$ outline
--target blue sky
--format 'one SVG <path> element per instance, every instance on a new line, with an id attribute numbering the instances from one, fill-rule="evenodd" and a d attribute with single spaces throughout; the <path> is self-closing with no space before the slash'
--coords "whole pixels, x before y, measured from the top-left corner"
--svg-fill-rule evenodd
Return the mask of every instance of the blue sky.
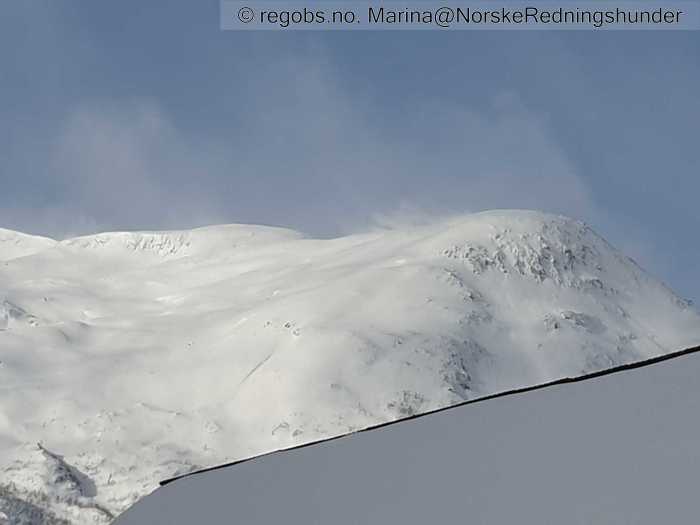
<path id="1" fill-rule="evenodd" d="M 217 222 L 250 222 L 290 226 L 315 235 L 332 236 L 383 224 L 423 220 L 434 215 L 508 207 L 545 209 L 581 218 L 685 297 L 700 300 L 700 282 L 696 268 L 700 255 L 700 215 L 695 204 L 700 193 L 700 32 L 484 31 L 418 32 L 220 32 L 217 2 L 29 2 L 4 2 L 0 8 L 0 226 L 57 236 L 116 229 L 182 228 Z"/>

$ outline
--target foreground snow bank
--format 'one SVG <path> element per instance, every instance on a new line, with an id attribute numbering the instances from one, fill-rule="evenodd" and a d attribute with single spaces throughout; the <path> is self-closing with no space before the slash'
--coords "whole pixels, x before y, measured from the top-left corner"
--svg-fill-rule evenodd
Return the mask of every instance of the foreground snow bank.
<path id="1" fill-rule="evenodd" d="M 460 217 L 429 226 L 376 232 L 330 240 L 308 239 L 291 230 L 243 225 L 217 226 L 181 232 L 107 233 L 52 243 L 35 253 L 8 260 L 0 266 L 0 324 L 6 319 L 0 333 L 0 467 L 6 495 L 41 508 L 45 503 L 57 517 L 77 523 L 104 523 L 154 488 L 159 480 L 200 468 L 357 429 L 509 389 L 582 374 L 692 346 L 700 342 L 700 317 L 695 310 L 581 223 L 562 217 L 523 211 L 496 211 Z M 50 472 L 57 456 L 82 482 L 66 485 Z"/>
<path id="2" fill-rule="evenodd" d="M 312 523 L 347 525 L 360 523 L 418 525 L 435 522 L 536 525 L 574 523 L 656 525 L 660 523 L 695 523 L 697 519 L 696 482 L 700 459 L 697 443 L 700 420 L 695 416 L 700 392 L 700 352 L 641 368 L 468 405 L 300 449 L 270 455 L 219 470 L 194 475 L 169 484 L 142 500 L 116 520 L 117 525 L 187 525 L 200 522 L 225 523 L 306 525 Z"/>

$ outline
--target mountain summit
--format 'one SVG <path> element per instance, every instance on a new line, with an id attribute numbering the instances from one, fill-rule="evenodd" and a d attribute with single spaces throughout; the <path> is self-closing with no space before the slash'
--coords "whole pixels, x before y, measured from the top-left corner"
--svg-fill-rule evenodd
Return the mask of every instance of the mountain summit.
<path id="1" fill-rule="evenodd" d="M 529 211 L 494 211 L 463 216 L 429 225 L 317 241 L 286 229 L 241 225 L 214 226 L 187 231 L 108 233 L 56 241 L 0 230 L 0 466 L 0 510 L 19 523 L 37 515 L 47 523 L 106 523 L 163 480 L 196 469 L 355 430 L 502 391 L 593 372 L 700 344 L 700 314 L 580 221 Z"/>

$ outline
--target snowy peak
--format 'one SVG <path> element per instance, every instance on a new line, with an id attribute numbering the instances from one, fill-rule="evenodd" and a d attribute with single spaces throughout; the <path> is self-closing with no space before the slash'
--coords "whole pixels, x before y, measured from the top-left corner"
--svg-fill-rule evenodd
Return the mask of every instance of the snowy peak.
<path id="1" fill-rule="evenodd" d="M 571 286 L 582 271 L 590 271 L 599 272 L 603 270 L 603 264 L 599 239 L 582 223 L 561 218 L 541 217 L 536 222 L 528 215 L 519 215 L 500 217 L 489 216 L 491 233 L 487 239 L 472 238 L 462 243 L 454 244 L 442 251 L 446 257 L 464 261 L 476 276 L 491 269 L 499 271 L 505 275 L 511 273 L 532 278 L 540 282 L 549 279 L 557 284 Z M 523 223 L 527 223 L 528 228 L 523 228 Z"/>
<path id="2" fill-rule="evenodd" d="M 445 257 L 464 261 L 476 276 L 490 270 L 495 270 L 505 275 L 513 275 L 532 278 L 539 282 L 547 280 L 562 286 L 579 286 L 586 275 L 608 275 L 610 279 L 629 278 L 641 278 L 642 273 L 633 261 L 617 251 L 583 222 L 560 216 L 527 211 L 499 211 L 479 213 L 450 222 L 448 232 L 436 238 L 447 247 L 441 252 Z M 592 287 L 600 287 L 599 283 L 593 282 Z"/>

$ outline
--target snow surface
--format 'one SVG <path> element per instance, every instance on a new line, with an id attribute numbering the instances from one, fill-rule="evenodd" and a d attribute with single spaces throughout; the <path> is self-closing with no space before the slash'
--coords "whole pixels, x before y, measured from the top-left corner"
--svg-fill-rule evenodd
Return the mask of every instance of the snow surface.
<path id="1" fill-rule="evenodd" d="M 329 240 L 310 239 L 286 229 L 241 225 L 214 226 L 187 231 L 107 233 L 57 242 L 4 231 L 0 247 L 0 328 L 0 510 L 19 523 L 105 523 L 153 489 L 160 480 L 205 467 L 354 430 L 501 391 L 632 362 L 700 343 L 700 314 L 581 223 L 567 218 L 526 211 L 493 211 L 454 218 L 433 225 L 381 231 Z"/>
<path id="2" fill-rule="evenodd" d="M 696 353 L 632 370 L 468 405 L 300 449 L 265 456 L 233 466 L 177 480 L 145 498 L 117 519 L 116 525 L 187 525 L 199 523 L 262 525 L 356 524 L 417 525 L 436 523 L 547 525 L 572 524 L 627 525 L 689 524 L 698 522 L 697 486 L 700 469 L 700 451 L 698 447 L 700 395 L 700 354 Z"/>
<path id="3" fill-rule="evenodd" d="M 44 237 L 34 236 L 0 228 L 0 262 L 24 256 L 33 254 L 52 247 L 56 245 L 57 241 Z"/>

